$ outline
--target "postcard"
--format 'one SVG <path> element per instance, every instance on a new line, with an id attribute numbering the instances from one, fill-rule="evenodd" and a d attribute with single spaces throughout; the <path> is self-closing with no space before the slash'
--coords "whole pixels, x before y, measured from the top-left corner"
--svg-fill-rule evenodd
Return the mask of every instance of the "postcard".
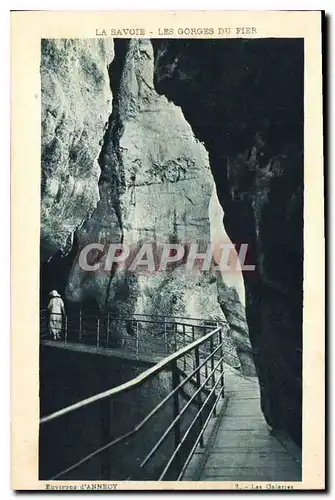
<path id="1" fill-rule="evenodd" d="M 11 13 L 11 137 L 12 255 L 11 409 L 12 489 L 60 491 L 173 490 L 324 490 L 325 484 L 325 298 L 322 78 L 322 11 L 181 11 L 177 12 L 73 11 L 19 11 Z"/>

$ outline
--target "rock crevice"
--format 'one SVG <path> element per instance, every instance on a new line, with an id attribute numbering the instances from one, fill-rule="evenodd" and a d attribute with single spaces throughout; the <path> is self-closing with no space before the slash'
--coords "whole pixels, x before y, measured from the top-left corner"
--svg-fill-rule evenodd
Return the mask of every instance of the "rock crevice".
<path id="1" fill-rule="evenodd" d="M 269 424 L 288 432 L 297 443 L 301 444 L 302 358 L 303 212 L 303 39 L 221 40 L 176 40 L 153 40 L 155 52 L 155 86 L 157 91 L 181 107 L 195 134 L 206 146 L 220 202 L 224 210 L 225 227 L 232 242 L 248 244 L 249 254 L 256 265 L 254 273 L 244 272 L 247 320 L 261 387 L 262 409 Z"/>

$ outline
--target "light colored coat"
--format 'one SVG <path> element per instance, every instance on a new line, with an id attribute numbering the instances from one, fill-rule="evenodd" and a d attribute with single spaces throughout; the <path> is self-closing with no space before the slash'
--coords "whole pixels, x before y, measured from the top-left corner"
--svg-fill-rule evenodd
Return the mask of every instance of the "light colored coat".
<path id="1" fill-rule="evenodd" d="M 49 332 L 51 336 L 52 336 L 54 340 L 59 339 L 62 332 L 63 323 L 63 319 L 65 315 L 65 310 L 63 301 L 57 292 L 53 291 L 50 295 L 52 296 L 48 305 L 49 317 Z"/>

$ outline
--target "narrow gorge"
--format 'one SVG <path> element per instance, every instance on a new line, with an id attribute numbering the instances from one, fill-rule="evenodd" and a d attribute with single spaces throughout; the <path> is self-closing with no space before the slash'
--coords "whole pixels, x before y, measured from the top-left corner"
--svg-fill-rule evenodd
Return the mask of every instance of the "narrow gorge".
<path id="1" fill-rule="evenodd" d="M 301 441 L 302 267 L 303 147 L 303 71 L 301 53 L 303 46 L 300 40 L 259 41 L 255 40 L 196 40 L 95 39 L 89 40 L 44 40 L 41 49 L 42 132 L 41 189 L 41 306 L 45 304 L 49 292 L 55 287 L 65 299 L 66 307 L 77 304 L 96 310 L 131 317 L 138 314 L 199 317 L 228 325 L 227 344 L 237 367 L 246 375 L 255 375 L 254 362 L 261 389 L 262 410 L 269 425 L 284 431 L 300 445 Z M 120 268 L 90 272 L 78 265 L 80 251 L 92 242 L 105 245 L 123 243 L 134 249 L 146 242 L 158 246 L 162 243 L 190 243 L 200 241 L 215 245 L 224 242 L 248 245 L 248 257 L 256 266 L 255 271 L 214 274 L 197 270 L 187 273 L 183 260 L 167 272 L 139 273 Z M 106 254 L 95 254 L 94 262 L 106 259 Z"/>

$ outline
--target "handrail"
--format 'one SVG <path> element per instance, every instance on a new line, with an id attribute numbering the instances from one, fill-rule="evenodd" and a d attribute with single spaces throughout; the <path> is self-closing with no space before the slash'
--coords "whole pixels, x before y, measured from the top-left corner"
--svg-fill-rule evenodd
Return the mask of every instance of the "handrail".
<path id="1" fill-rule="evenodd" d="M 157 324 L 156 333 L 164 333 L 165 358 L 134 378 L 118 386 L 99 393 L 40 418 L 40 436 L 50 442 L 54 427 L 49 428 L 46 424 L 50 422 L 56 422 L 64 416 L 70 416 L 69 424 L 72 422 L 74 412 L 81 410 L 87 411 L 94 403 L 93 415 L 100 419 L 101 438 L 92 442 L 84 457 L 78 450 L 73 457 L 76 461 L 71 465 L 65 460 L 57 460 L 46 475 L 51 480 L 72 476 L 75 471 L 94 457 L 100 456 L 101 471 L 97 474 L 105 479 L 110 478 L 112 467 L 109 457 L 116 455 L 119 445 L 133 437 L 146 431 L 142 429 L 155 417 L 163 414 L 164 422 L 164 430 L 158 425 L 154 443 L 149 439 L 144 450 L 139 450 L 128 465 L 121 460 L 121 476 L 127 478 L 137 476 L 150 478 L 158 472 L 161 478 L 180 478 L 185 468 L 185 460 L 189 461 L 197 445 L 204 446 L 203 434 L 211 415 L 216 416 L 216 408 L 220 397 L 224 398 L 224 331 L 227 326 L 219 322 L 214 325 L 195 325 L 169 321 L 164 316 L 164 322 L 132 317 L 126 319 L 136 324 L 136 347 L 138 356 L 138 347 L 139 333 L 146 330 L 145 324 Z M 110 433 L 112 402 L 124 401 L 120 396 L 132 394 L 139 389 L 141 395 L 145 382 L 154 378 L 160 384 L 164 379 L 164 389 L 154 407 L 147 410 L 136 423 L 132 421 L 131 430 L 121 425 L 118 438 Z M 160 462 L 162 450 L 169 455 L 164 458 L 163 471 L 155 471 L 156 463 L 148 464 L 155 456 Z M 108 347 L 108 341 L 111 322 L 107 318 L 107 328 L 100 340 Z M 71 313 L 65 320 L 65 346 L 67 341 L 67 333 L 71 318 Z M 82 331 L 82 316 L 80 313 L 80 332 L 79 341 L 85 337 L 85 327 Z M 165 385 L 165 379 L 169 380 L 171 375 L 172 387 Z M 100 317 L 100 324 L 105 329 L 105 318 Z M 169 450 L 172 443 L 174 451 L 171 455 Z M 188 326 L 192 328 L 192 335 L 188 334 Z M 191 424 L 184 416 L 191 416 Z M 198 328 L 201 328 L 202 336 L 199 336 Z M 172 354 L 168 354 L 170 349 L 176 350 Z M 97 448 L 92 451 L 93 442 Z M 168 439 L 167 450 L 164 443 Z M 99 333 L 99 321 L 96 317 Z M 166 417 L 171 422 L 165 423 Z M 158 378 L 164 373 L 163 379 Z M 188 362 L 192 357 L 194 362 Z M 123 403 L 128 403 L 127 397 Z M 173 411 L 172 422 L 170 415 Z M 185 424 L 188 428 L 185 433 Z M 98 339 L 97 346 L 101 344 Z M 168 328 L 171 323 L 173 328 Z M 74 332 L 70 325 L 70 331 Z"/>
<path id="2" fill-rule="evenodd" d="M 150 459 L 153 455 L 156 450 L 165 439 L 176 423 L 186 411 L 190 405 L 196 398 L 206 384 L 210 379 L 215 371 L 219 368 L 222 359 L 221 358 L 215 367 L 206 378 L 202 384 L 197 390 L 190 398 L 189 400 L 183 408 L 175 418 L 170 424 L 164 433 L 146 457 L 141 463 L 141 467 L 145 465 Z M 182 381 L 179 385 L 177 391 L 188 379 L 188 377 Z M 190 377 L 196 372 L 197 372 L 199 368 L 204 365 L 204 363 L 198 367 Z M 174 395 L 173 394 L 176 389 L 170 394 L 170 395 Z M 221 348 L 220 344 L 217 349 L 217 350 Z M 217 382 L 221 382 L 219 378 Z M 208 359 L 211 358 L 209 354 Z"/>
<path id="3" fill-rule="evenodd" d="M 215 411 L 216 405 L 218 401 L 221 396 L 221 394 L 219 393 L 206 419 L 204 423 L 203 427 L 198 436 L 180 472 L 177 478 L 178 482 L 182 477 L 199 443 L 203 437 L 203 434 L 207 426 L 212 415 Z M 211 391 L 208 398 L 206 399 L 208 400 L 215 390 L 217 383 L 216 383 L 214 387 Z M 191 425 L 192 428 L 194 424 L 194 419 Z"/>
<path id="4" fill-rule="evenodd" d="M 138 317 L 113 317 L 113 313 L 102 313 L 102 317 L 106 316 L 112 316 L 112 319 L 134 323 L 153 324 L 168 327 L 172 325 L 177 327 L 179 326 L 183 326 L 183 332 L 178 331 L 178 329 L 174 332 L 178 337 L 182 336 L 184 341 L 185 338 L 194 340 L 194 336 L 185 331 L 185 327 L 192 328 L 193 333 L 195 328 L 203 328 L 201 329 L 213 328 L 213 326 L 205 324 L 197 325 L 172 321 L 166 321 L 166 318 L 183 318 L 181 317 L 176 317 L 157 315 L 157 317 L 164 317 L 164 321 L 157 321 L 145 319 L 137 319 L 141 316 L 151 317 L 151 315 L 144 315 L 136 314 L 132 315 Z M 71 328 L 71 333 L 78 333 L 80 342 L 85 343 L 85 339 L 91 338 L 91 336 L 97 337 L 96 331 L 88 331 L 91 329 L 85 329 L 85 335 L 83 335 L 82 329 L 73 328 L 71 325 L 76 323 L 76 318 L 71 318 L 71 314 L 66 317 L 71 319 L 67 324 L 67 329 Z M 139 354 L 139 350 L 143 351 L 148 347 L 152 347 L 149 340 L 145 339 L 141 339 L 140 344 L 136 346 L 137 357 Z M 156 350 L 157 355 L 168 354 L 168 350 L 165 338 L 165 349 Z M 134 336 L 130 334 L 129 337 L 121 337 L 119 340 L 127 341 L 127 343 L 131 342 Z M 229 356 L 240 362 L 240 358 L 231 352 L 229 352 Z M 92 319 L 92 324 L 100 318 L 96 316 L 90 316 L 89 319 Z M 52 313 L 55 315 L 63 316 L 63 313 Z M 44 339 L 48 335 L 42 335 L 40 339 Z M 245 363 L 251 368 L 254 366 L 249 363 Z M 107 345 L 104 347 L 108 348 L 108 332 L 107 335 Z M 127 345 L 127 348 L 132 347 L 135 349 L 135 346 Z M 42 314 L 48 310 L 41 310 L 41 314 Z M 187 365 L 186 359 L 183 366 Z M 207 320 L 201 319 L 205 323 Z M 83 312 L 81 308 L 79 312 Z M 187 318 L 191 320 L 193 318 Z"/>
<path id="5" fill-rule="evenodd" d="M 135 434 L 143 428 L 149 421 L 165 404 L 171 398 L 184 386 L 187 381 L 191 380 L 195 373 L 201 369 L 212 355 L 209 355 L 199 366 L 182 381 L 157 405 L 151 410 L 149 414 L 138 423 L 134 428 L 99 448 L 74 464 L 59 473 L 55 476 L 51 478 L 52 481 L 76 468 L 102 452 L 121 442 Z M 222 358 L 221 358 L 215 367 L 210 373 L 198 389 L 191 397 L 179 414 L 169 426 L 160 440 L 156 444 L 140 465 L 141 468 L 149 461 L 162 442 L 163 442 L 176 423 L 194 400 L 201 390 L 203 390 L 206 384 L 213 374 L 218 368 Z M 221 343 L 216 349 L 217 350 L 222 347 Z M 219 378 L 215 386 L 215 388 L 220 380 Z M 206 397 L 206 402 L 209 400 Z"/>
<path id="6" fill-rule="evenodd" d="M 130 317 L 120 316 L 116 313 L 109 312 L 105 312 L 101 311 L 97 314 L 92 312 L 92 317 L 103 316 L 109 316 L 117 319 L 128 320 L 132 320 L 132 316 L 135 320 L 139 319 L 137 317 L 165 318 L 184 319 L 194 321 L 199 321 L 206 322 L 206 321 L 214 323 L 222 322 L 223 323 L 227 323 L 227 319 L 226 321 L 225 318 L 216 319 L 212 318 L 197 318 L 186 316 L 163 315 L 159 314 L 159 315 L 152 314 L 132 313 Z M 39 313 L 48 312 L 48 309 L 41 309 Z M 202 325 L 187 325 L 190 326 L 204 326 Z M 169 323 L 177 323 L 172 321 Z M 143 320 L 144 323 L 148 320 Z M 178 324 L 183 324 L 182 322 Z M 157 321 L 154 322 L 157 323 Z M 164 321 L 161 322 L 164 323 Z"/>
<path id="7" fill-rule="evenodd" d="M 111 343 L 122 342 L 123 348 L 128 349 L 135 350 L 137 359 L 139 359 L 140 353 L 144 353 L 149 349 L 154 352 L 159 356 L 163 355 L 168 355 L 171 350 L 176 351 L 182 343 L 185 347 L 186 341 L 186 330 L 192 330 L 192 336 L 187 337 L 194 342 L 196 332 L 198 337 L 198 329 L 201 329 L 203 334 L 214 328 L 214 324 L 206 324 L 196 325 L 189 323 L 182 323 L 174 321 L 160 320 L 152 320 L 140 318 L 118 317 L 114 318 L 109 315 L 103 316 L 86 316 L 80 308 L 78 318 L 77 311 L 70 311 L 68 315 L 61 312 L 56 312 L 52 313 L 53 317 L 58 317 L 62 318 L 62 325 L 55 326 L 54 330 L 50 327 L 50 336 L 54 336 L 54 340 L 64 340 L 65 345 L 72 342 L 92 345 L 93 338 L 97 348 L 101 347 L 109 349 Z M 143 338 L 143 330 L 149 325 L 156 328 L 154 339 L 162 341 L 164 345 L 160 346 L 156 344 L 153 346 L 149 338 Z M 127 331 L 128 334 L 115 337 L 109 335 L 112 328 L 117 328 L 119 323 L 125 323 L 127 330 L 129 325 L 133 331 Z M 46 313 L 42 311 L 40 316 L 41 320 L 41 341 L 49 334 L 45 333 L 47 317 Z M 181 342 L 181 327 L 184 335 Z"/>
<path id="8" fill-rule="evenodd" d="M 215 393 L 215 390 L 220 381 L 220 379 L 218 379 L 215 384 L 212 388 L 211 392 L 208 395 L 202 407 L 197 415 L 195 416 L 190 425 L 186 431 L 183 437 L 175 449 L 170 458 L 159 478 L 159 480 L 163 480 L 162 479 L 176 456 L 181 447 L 185 441 L 194 425 L 197 420 L 199 415 L 203 410 L 205 408 L 205 404 L 209 401 L 210 397 Z M 221 360 L 217 363 L 217 367 L 218 367 L 221 361 Z M 208 377 L 208 379 L 212 376 L 212 372 Z M 215 408 L 215 405 L 213 405 L 213 408 Z"/>
<path id="9" fill-rule="evenodd" d="M 206 328 L 213 328 L 213 325 L 201 324 L 203 325 L 197 325 L 191 324 L 172 321 L 165 321 L 145 320 L 147 319 L 142 320 L 135 318 L 129 317 L 115 316 L 115 320 L 134 322 L 138 322 L 152 324 L 173 325 L 192 327 L 197 328 L 195 327 Z M 102 316 L 91 316 L 92 319 L 98 319 Z M 62 313 L 53 313 L 51 314 L 56 315 L 63 316 Z M 193 319 L 191 318 L 185 318 L 188 319 Z M 207 320 L 202 320 L 205 321 Z"/>
<path id="10" fill-rule="evenodd" d="M 66 407 L 40 419 L 40 424 L 44 424 L 59 417 L 79 409 L 90 404 L 91 404 L 127 391 L 135 387 L 140 385 L 166 367 L 171 363 L 181 358 L 182 356 L 196 347 L 201 345 L 209 339 L 210 337 L 219 332 L 220 327 L 217 328 L 186 346 L 180 349 L 174 353 L 168 356 L 133 379 L 118 386 Z"/>
<path id="11" fill-rule="evenodd" d="M 138 323 L 163 325 L 168 328 L 170 325 L 188 327 L 192 328 L 193 331 L 195 327 L 196 328 L 213 328 L 213 326 L 204 324 L 200 325 L 196 325 L 190 324 L 171 321 L 156 321 L 150 320 L 125 317 L 117 317 L 116 320 L 121 320 Z M 174 332 L 179 336 L 182 336 L 193 340 L 193 336 L 185 331 L 185 328 L 183 328 L 183 332 L 178 331 Z M 95 330 L 90 333 L 87 329 L 85 333 L 85 338 L 88 338 L 90 334 L 96 336 Z M 150 346 L 150 342 L 146 340 L 141 339 L 141 344 L 140 348 L 143 349 L 143 342 Z M 71 333 L 80 333 L 81 335 L 82 331 L 71 327 Z M 230 351 L 229 356 L 230 356 L 238 361 L 240 361 L 238 356 L 237 356 Z M 126 340 L 127 342 L 131 341 L 132 334 L 127 338 L 120 338 L 120 340 Z M 75 319 L 67 323 L 68 329 Z M 96 316 L 91 316 L 92 320 L 96 320 L 99 318 Z M 62 313 L 52 313 L 55 315 L 63 316 Z M 84 337 L 81 337 L 81 340 L 84 344 Z M 42 339 L 46 337 L 46 334 L 41 336 Z M 171 316 L 167 316 L 163 318 L 171 318 Z M 41 314 L 42 313 L 47 310 L 41 310 Z M 252 364 L 247 363 L 251 368 Z M 165 354 L 168 354 L 167 350 L 165 350 Z M 106 314 L 111 315 L 111 313 L 103 313 Z M 143 315 L 148 317 L 151 315 Z M 208 321 L 206 320 L 202 320 L 203 322 Z M 161 317 L 158 314 L 157 317 Z M 158 354 L 162 352 L 160 350 Z"/>

